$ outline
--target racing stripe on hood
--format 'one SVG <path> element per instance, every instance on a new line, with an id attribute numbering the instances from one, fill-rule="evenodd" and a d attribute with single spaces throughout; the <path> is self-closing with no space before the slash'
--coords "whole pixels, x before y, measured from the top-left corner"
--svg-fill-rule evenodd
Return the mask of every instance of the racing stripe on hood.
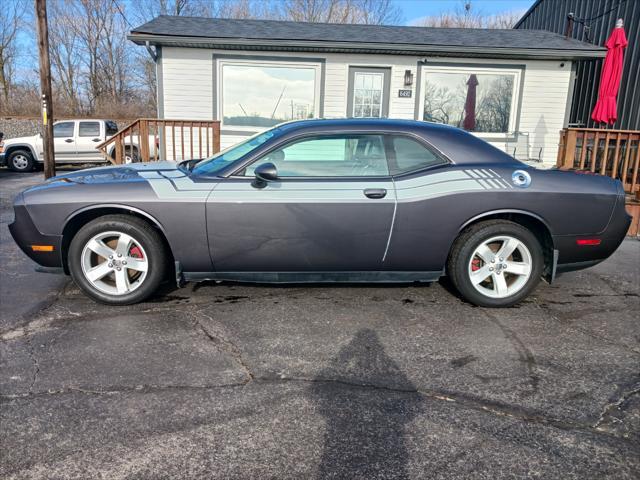
<path id="1" fill-rule="evenodd" d="M 175 171 L 159 172 L 161 171 L 139 171 L 138 175 L 146 180 L 152 188 L 159 199 L 163 200 L 182 201 L 205 201 L 215 184 L 205 183 L 199 184 L 195 182 L 181 172 Z"/>

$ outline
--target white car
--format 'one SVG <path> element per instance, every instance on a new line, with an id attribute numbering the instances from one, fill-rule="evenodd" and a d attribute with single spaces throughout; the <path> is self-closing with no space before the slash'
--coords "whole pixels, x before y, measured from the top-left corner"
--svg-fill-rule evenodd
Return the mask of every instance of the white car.
<path id="1" fill-rule="evenodd" d="M 55 122 L 53 127 L 55 163 L 105 163 L 109 160 L 95 147 L 117 133 L 118 129 L 116 122 L 112 120 L 66 120 Z M 6 164 L 10 169 L 20 172 L 28 172 L 44 162 L 43 145 L 43 138 L 39 133 L 33 136 L 8 139 L 0 142 L 0 165 Z M 125 137 L 125 162 L 137 162 L 139 158 L 139 144 L 138 137 Z M 115 144 L 111 144 L 106 152 L 110 157 L 114 156 Z M 150 151 L 153 151 L 154 136 L 149 137 Z"/>

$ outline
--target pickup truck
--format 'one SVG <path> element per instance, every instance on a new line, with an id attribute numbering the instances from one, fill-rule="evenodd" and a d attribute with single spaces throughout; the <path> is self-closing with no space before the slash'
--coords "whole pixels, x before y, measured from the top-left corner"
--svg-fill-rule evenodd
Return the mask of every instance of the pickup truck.
<path id="1" fill-rule="evenodd" d="M 55 163 L 105 163 L 109 160 L 95 147 L 118 132 L 117 124 L 112 120 L 79 119 L 81 120 L 64 120 L 55 122 L 53 126 Z M 43 139 L 39 133 L 34 136 L 0 140 L 0 165 L 7 165 L 10 169 L 20 172 L 29 172 L 44 162 L 43 147 Z M 125 138 L 125 159 L 126 163 L 139 161 L 139 140 L 136 136 Z M 115 144 L 111 144 L 106 152 L 110 157 L 114 157 Z M 151 135 L 148 140 L 152 152 L 155 138 Z"/>

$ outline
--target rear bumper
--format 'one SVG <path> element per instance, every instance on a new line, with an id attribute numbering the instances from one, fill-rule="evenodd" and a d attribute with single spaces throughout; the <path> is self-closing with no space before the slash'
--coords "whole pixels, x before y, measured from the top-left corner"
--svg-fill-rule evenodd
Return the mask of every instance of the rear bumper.
<path id="1" fill-rule="evenodd" d="M 25 254 L 37 263 L 45 267 L 62 267 L 61 252 L 62 240 L 62 236 L 52 235 L 45 235 L 38 231 L 31 218 L 26 208 L 23 204 L 19 204 L 20 200 L 14 206 L 15 218 L 14 222 L 9 225 L 9 231 L 17 244 Z M 33 251 L 32 245 L 52 245 L 53 251 Z"/>
<path id="2" fill-rule="evenodd" d="M 553 236 L 554 246 L 559 252 L 559 257 L 557 267 L 557 272 L 563 272 L 584 269 L 602 262 L 615 252 L 624 239 L 631 223 L 632 217 L 626 212 L 624 192 L 621 187 L 609 222 L 605 230 L 597 234 Z M 587 245 L 579 246 L 577 241 L 585 238 L 601 240 L 598 245 Z"/>
<path id="3" fill-rule="evenodd" d="M 6 154 L 4 153 L 0 153 L 0 166 L 5 166 L 6 164 Z"/>

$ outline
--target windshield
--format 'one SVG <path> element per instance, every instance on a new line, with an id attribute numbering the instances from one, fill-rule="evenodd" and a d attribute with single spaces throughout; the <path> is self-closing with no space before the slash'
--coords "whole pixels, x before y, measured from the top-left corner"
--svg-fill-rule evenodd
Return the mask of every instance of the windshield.
<path id="1" fill-rule="evenodd" d="M 256 134 L 237 144 L 225 149 L 211 157 L 198 162 L 192 170 L 193 174 L 208 175 L 215 175 L 227 167 L 233 162 L 241 158 L 253 150 L 257 148 L 276 135 L 279 129 L 276 126 L 275 128 Z"/>

